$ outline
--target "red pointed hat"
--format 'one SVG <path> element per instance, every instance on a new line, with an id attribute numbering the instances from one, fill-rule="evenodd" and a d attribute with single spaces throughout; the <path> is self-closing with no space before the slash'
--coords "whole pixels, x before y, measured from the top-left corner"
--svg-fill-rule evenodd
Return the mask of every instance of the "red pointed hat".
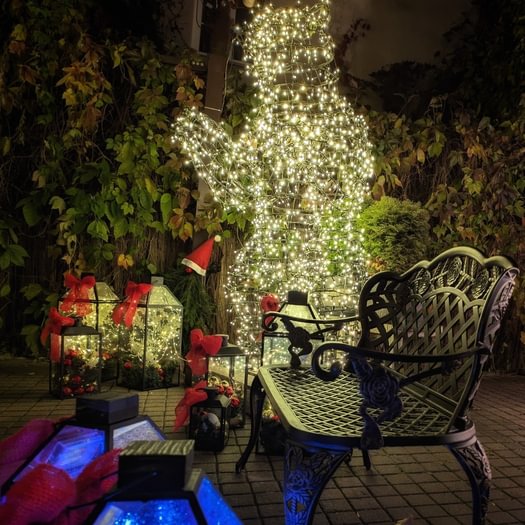
<path id="1" fill-rule="evenodd" d="M 180 261 L 189 268 L 185 269 L 188 272 L 194 271 L 200 275 L 204 276 L 208 267 L 210 261 L 214 243 L 220 241 L 220 236 L 216 236 L 207 240 Z"/>

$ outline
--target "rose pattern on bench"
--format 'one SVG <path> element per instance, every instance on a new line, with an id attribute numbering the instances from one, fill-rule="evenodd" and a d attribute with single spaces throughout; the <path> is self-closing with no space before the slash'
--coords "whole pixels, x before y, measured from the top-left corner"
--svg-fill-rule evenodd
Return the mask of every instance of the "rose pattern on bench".
<path id="1" fill-rule="evenodd" d="M 399 416 L 403 409 L 403 404 L 398 395 L 400 387 L 399 380 L 385 368 L 376 362 L 370 363 L 363 359 L 356 359 L 351 361 L 355 372 L 360 381 L 360 393 L 363 399 L 360 409 L 360 414 L 363 418 L 364 426 L 361 438 L 361 449 L 365 450 L 382 448 L 384 441 L 379 426 L 384 421 L 392 420 Z M 375 418 L 368 413 L 369 408 L 383 411 Z"/>

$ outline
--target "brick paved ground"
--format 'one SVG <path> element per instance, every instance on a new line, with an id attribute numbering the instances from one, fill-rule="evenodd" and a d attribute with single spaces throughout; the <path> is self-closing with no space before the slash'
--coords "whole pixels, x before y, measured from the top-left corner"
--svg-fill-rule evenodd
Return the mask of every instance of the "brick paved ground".
<path id="1" fill-rule="evenodd" d="M 342 464 L 322 495 L 313 525 L 342 525 L 365 524 L 391 525 L 397 520 L 412 516 L 415 524 L 447 525 L 470 524 L 470 488 L 462 470 L 447 449 L 415 447 L 407 449 L 386 449 L 372 454 L 373 469 L 366 473 L 357 452 L 352 469 Z M 525 523 L 525 376 L 488 375 L 484 377 L 473 414 L 478 430 L 478 436 L 489 456 L 493 473 L 493 481 L 487 525 Z M 253 454 L 243 474 L 235 475 L 234 466 L 248 439 L 248 428 L 234 431 L 227 448 L 220 453 L 196 452 L 195 466 L 203 468 L 218 487 L 245 524 L 279 525 L 283 523 L 282 495 L 281 490 L 282 458 Z M 18 359 L 0 359 L 0 439 L 15 432 L 26 422 L 35 418 L 58 418 L 73 414 L 75 400 L 56 400 L 48 394 L 47 363 Z M 184 433 L 173 434 L 172 429 L 174 408 L 182 393 L 182 387 L 139 393 L 141 413 L 148 414 L 166 433 L 169 438 L 184 438 Z M 105 382 L 102 390 L 114 389 L 125 390 Z"/>

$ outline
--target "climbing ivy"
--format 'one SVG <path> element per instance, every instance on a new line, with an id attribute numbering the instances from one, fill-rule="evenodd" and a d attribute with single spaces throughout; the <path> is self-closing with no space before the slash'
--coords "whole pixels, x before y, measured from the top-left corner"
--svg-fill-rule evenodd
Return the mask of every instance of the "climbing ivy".
<path id="1" fill-rule="evenodd" d="M 176 251 L 200 229 L 213 233 L 222 229 L 215 207 L 208 207 L 200 216 L 195 212 L 198 195 L 194 173 L 184 166 L 184 160 L 171 139 L 171 125 L 181 108 L 203 106 L 204 81 L 190 68 L 190 57 L 179 50 L 161 52 L 148 36 L 116 30 L 114 7 L 89 0 L 80 3 L 73 0 L 9 0 L 0 7 L 1 30 L 0 45 L 0 268 L 0 324 L 10 304 L 19 304 L 13 295 L 14 267 L 23 267 L 28 260 L 43 274 L 38 285 L 43 298 L 59 288 L 62 271 L 95 271 L 98 276 L 114 275 L 119 267 L 126 277 L 157 271 L 165 262 L 150 249 L 144 251 L 144 244 L 157 236 L 167 244 L 171 238 Z M 22 276 L 16 284 L 30 300 L 36 298 L 32 278 Z M 34 239 L 44 239 L 45 253 L 41 253 L 42 245 Z"/>
<path id="2" fill-rule="evenodd" d="M 525 94 L 523 89 L 525 78 L 525 46 L 525 4 L 518 0 L 503 3 L 475 0 L 472 4 L 476 14 L 468 18 L 450 33 L 462 36 L 440 65 L 434 68 L 415 68 L 411 62 L 388 67 L 375 77 L 377 83 L 372 87 L 391 109 L 395 109 L 387 86 L 397 84 L 397 93 L 403 93 L 403 78 L 409 79 L 411 84 L 403 96 L 399 97 L 397 111 L 374 110 L 363 105 L 362 109 L 368 120 L 375 157 L 375 178 L 372 188 L 373 198 L 390 195 L 423 202 L 430 215 L 433 251 L 459 244 L 473 245 L 490 255 L 500 253 L 511 256 L 522 269 L 525 265 Z M 522 276 L 517 285 L 506 328 L 506 339 L 495 359 L 498 368 L 514 371 L 525 368 L 525 291 Z M 415 81 L 414 72 L 420 72 L 419 84 Z"/>

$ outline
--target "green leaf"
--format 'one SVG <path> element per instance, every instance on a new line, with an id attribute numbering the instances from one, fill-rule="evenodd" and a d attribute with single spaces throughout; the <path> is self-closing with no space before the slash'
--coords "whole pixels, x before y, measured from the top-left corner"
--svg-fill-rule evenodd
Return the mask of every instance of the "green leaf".
<path id="1" fill-rule="evenodd" d="M 24 218 L 28 226 L 33 226 L 37 224 L 41 220 L 41 216 L 38 211 L 33 202 L 27 201 L 24 205 L 22 209 Z"/>
<path id="2" fill-rule="evenodd" d="M 160 199 L 160 207 L 162 215 L 163 224 L 167 224 L 171 214 L 172 210 L 172 198 L 170 193 L 164 193 Z"/>
<path id="3" fill-rule="evenodd" d="M 27 285 L 22 288 L 20 290 L 24 297 L 26 299 L 29 301 L 33 299 L 39 295 L 43 290 L 43 288 L 40 284 L 36 283 L 32 283 L 32 284 Z"/>
<path id="4" fill-rule="evenodd" d="M 3 270 L 7 269 L 9 267 L 10 263 L 10 256 L 8 252 L 6 251 L 5 251 L 1 254 L 0 255 L 0 269 Z"/>
<path id="5" fill-rule="evenodd" d="M 5 297 L 9 295 L 11 290 L 10 285 L 7 283 L 5 283 L 0 289 L 0 297 Z"/>
<path id="6" fill-rule="evenodd" d="M 89 224 L 87 228 L 87 233 L 91 235 L 92 237 L 101 239 L 107 242 L 108 238 L 109 231 L 107 226 L 105 222 L 101 220 L 97 219 Z"/>
<path id="7" fill-rule="evenodd" d="M 63 198 L 60 197 L 55 195 L 56 196 L 51 197 L 49 204 L 51 205 L 51 209 L 56 210 L 61 214 L 62 214 L 66 207 L 66 204 Z"/>
<path id="8" fill-rule="evenodd" d="M 119 218 L 121 219 L 116 220 L 113 225 L 113 229 L 115 238 L 116 239 L 120 238 L 124 236 L 128 233 L 129 229 L 128 221 L 124 218 Z"/>
<path id="9" fill-rule="evenodd" d="M 438 157 L 441 153 L 443 149 L 443 144 L 440 142 L 434 142 L 429 146 L 428 151 L 429 157 L 434 158 L 434 157 Z"/>
<path id="10" fill-rule="evenodd" d="M 108 243 L 103 246 L 101 253 L 103 258 L 107 261 L 112 261 L 114 257 L 115 247 L 114 245 Z"/>
<path id="11" fill-rule="evenodd" d="M 6 252 L 10 253 L 9 254 L 10 258 L 12 264 L 18 266 L 24 266 L 24 258 L 28 258 L 28 252 L 21 246 L 16 244 L 12 244 L 7 247 Z"/>

